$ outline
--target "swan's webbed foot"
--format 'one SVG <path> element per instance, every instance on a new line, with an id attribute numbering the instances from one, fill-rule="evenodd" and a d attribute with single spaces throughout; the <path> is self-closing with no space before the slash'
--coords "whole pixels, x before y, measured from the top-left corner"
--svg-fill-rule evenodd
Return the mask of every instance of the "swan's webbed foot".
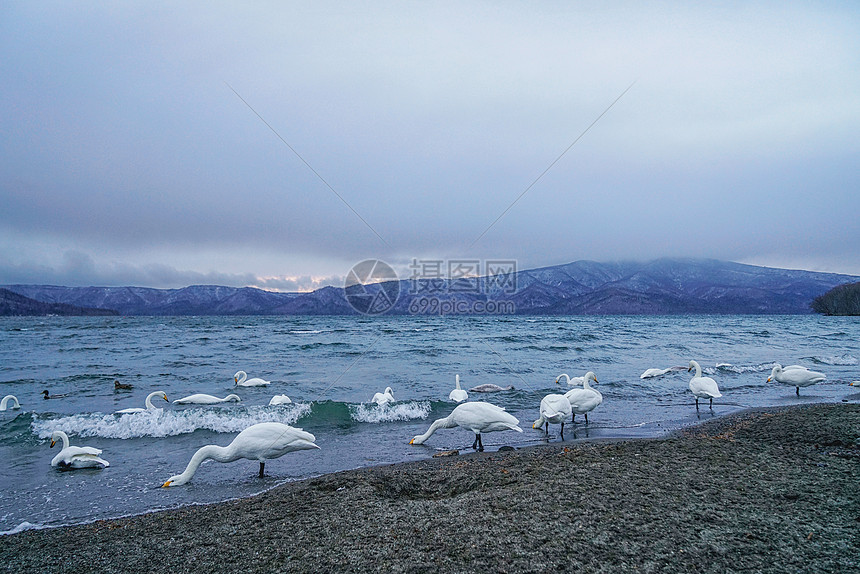
<path id="1" fill-rule="evenodd" d="M 263 478 L 264 476 L 264 462 L 260 462 L 259 477 L 259 478 Z"/>

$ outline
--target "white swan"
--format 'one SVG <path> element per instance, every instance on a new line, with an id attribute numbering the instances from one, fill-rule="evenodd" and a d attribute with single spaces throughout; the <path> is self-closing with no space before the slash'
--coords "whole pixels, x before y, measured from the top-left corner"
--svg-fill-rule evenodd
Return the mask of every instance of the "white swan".
<path id="1" fill-rule="evenodd" d="M 570 377 L 568 374 L 564 373 L 560 375 L 555 379 L 555 383 L 560 384 L 561 377 L 564 377 L 568 386 L 582 386 L 584 381 L 584 377 Z"/>
<path id="2" fill-rule="evenodd" d="M 571 389 L 564 394 L 571 406 L 572 414 L 572 422 L 575 422 L 575 414 L 583 414 L 587 424 L 588 422 L 587 414 L 601 404 L 603 400 L 602 394 L 591 387 L 589 381 L 598 382 L 594 373 L 591 370 L 582 377 L 583 383 L 583 388 L 575 388 Z"/>
<path id="3" fill-rule="evenodd" d="M 449 395 L 449 399 L 459 403 L 467 400 L 468 396 L 467 392 L 461 388 L 459 375 L 457 374 L 455 377 L 455 389 L 452 390 Z"/>
<path id="4" fill-rule="evenodd" d="M 697 361 L 691 360 L 688 367 L 688 372 L 695 369 L 695 376 L 690 380 L 689 387 L 696 398 L 696 407 L 698 411 L 699 406 L 698 402 L 700 398 L 709 400 L 709 406 L 712 407 L 713 398 L 718 398 L 723 397 L 715 380 L 709 377 L 703 377 L 701 368 Z"/>
<path id="5" fill-rule="evenodd" d="M 559 394 L 548 394 L 541 400 L 540 407 L 540 416 L 533 424 L 532 428 L 535 429 L 545 425 L 545 432 L 548 432 L 548 427 L 550 423 L 555 424 L 561 424 L 561 437 L 563 440 L 563 431 L 566 418 L 572 414 L 572 408 L 570 403 L 566 396 Z"/>
<path id="6" fill-rule="evenodd" d="M 50 446 L 52 449 L 58 440 L 62 442 L 63 448 L 51 461 L 51 466 L 57 468 L 77 469 L 84 468 L 102 468 L 110 466 L 108 462 L 99 457 L 103 450 L 91 447 L 84 447 L 70 446 L 69 438 L 65 432 L 57 430 L 52 433 Z"/>
<path id="7" fill-rule="evenodd" d="M 475 441 L 472 448 L 483 452 L 481 433 L 508 430 L 514 430 L 518 432 L 524 432 L 518 425 L 518 420 L 502 408 L 488 403 L 479 401 L 463 403 L 454 408 L 449 416 L 434 421 L 426 433 L 414 437 L 409 444 L 422 444 L 437 430 L 441 428 L 452 428 L 458 426 L 468 429 L 475 433 Z"/>
<path id="8" fill-rule="evenodd" d="M 169 478 L 161 487 L 179 486 L 189 482 L 203 461 L 210 459 L 220 462 L 231 462 L 242 458 L 260 462 L 259 476 L 263 478 L 265 461 L 278 458 L 292 451 L 321 448 L 314 443 L 315 437 L 310 433 L 281 423 L 267 422 L 253 425 L 240 432 L 227 447 L 208 445 L 202 447 L 195 452 L 183 473 Z"/>
<path id="9" fill-rule="evenodd" d="M 260 378 L 254 378 L 248 379 L 246 372 L 239 370 L 234 376 L 234 380 L 237 386 L 244 386 L 248 387 L 255 386 L 265 386 L 270 384 L 270 382 Z"/>
<path id="10" fill-rule="evenodd" d="M 196 404 L 207 405 L 216 404 L 234 401 L 239 403 L 241 400 L 239 396 L 235 394 L 230 394 L 223 398 L 218 398 L 218 397 L 206 394 L 194 394 L 189 396 L 174 400 L 174 404 Z"/>
<path id="11" fill-rule="evenodd" d="M 375 393 L 370 402 L 375 403 L 381 406 L 386 405 L 390 403 L 394 403 L 395 401 L 391 387 L 386 387 L 383 393 Z"/>
<path id="12" fill-rule="evenodd" d="M 13 395 L 9 394 L 4 397 L 0 402 L 0 411 L 4 411 L 7 410 L 7 405 L 10 400 L 15 402 L 10 408 L 13 409 L 20 409 L 21 407 L 19 402 L 17 398 Z"/>
<path id="13" fill-rule="evenodd" d="M 160 397 L 169 403 L 169 401 L 166 395 L 163 391 L 154 391 L 147 396 L 145 400 L 145 408 L 136 407 L 132 408 L 128 408 L 116 411 L 116 414 L 121 414 L 138 413 L 152 411 L 157 411 L 161 410 L 153 405 L 151 401 L 156 397 Z"/>
<path id="14" fill-rule="evenodd" d="M 285 394 L 280 394 L 282 395 L 277 395 L 273 396 L 269 403 L 270 406 L 277 405 L 283 405 L 292 403 L 291 399 Z"/>
<path id="15" fill-rule="evenodd" d="M 826 375 L 820 372 L 812 371 L 800 366 L 791 366 L 795 368 L 789 368 L 783 369 L 778 363 L 773 369 L 771 375 L 767 380 L 767 382 L 775 381 L 782 384 L 796 387 L 796 393 L 798 397 L 800 387 L 806 387 L 820 382 L 826 380 Z"/>
<path id="16" fill-rule="evenodd" d="M 654 368 L 650 368 L 645 371 L 640 375 L 640 379 L 644 379 L 656 377 L 661 376 L 669 372 L 674 371 L 678 371 L 683 370 L 686 368 L 677 366 L 673 366 L 665 369 Z"/>

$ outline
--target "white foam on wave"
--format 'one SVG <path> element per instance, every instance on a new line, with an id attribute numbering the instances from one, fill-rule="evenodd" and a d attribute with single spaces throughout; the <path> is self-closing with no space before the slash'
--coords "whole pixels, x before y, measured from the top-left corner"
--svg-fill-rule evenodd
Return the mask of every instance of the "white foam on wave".
<path id="1" fill-rule="evenodd" d="M 374 423 L 414 420 L 415 419 L 426 419 L 431 411 L 431 405 L 429 401 L 423 401 L 421 402 L 409 402 L 379 405 L 371 404 L 365 404 L 349 405 L 350 416 L 355 422 Z"/>
<path id="2" fill-rule="evenodd" d="M 201 429 L 224 433 L 239 432 L 252 425 L 263 422 L 276 422 L 293 425 L 297 420 L 311 411 L 311 404 L 295 403 L 277 409 L 256 406 L 238 409 L 187 409 L 179 411 L 147 412 L 121 415 L 96 413 L 80 414 L 57 418 L 42 418 L 37 416 L 31 425 L 33 432 L 42 439 L 49 438 L 54 430 L 62 430 L 71 436 L 128 439 L 143 437 L 165 437 L 191 433 Z"/>
<path id="3" fill-rule="evenodd" d="M 817 356 L 805 357 L 817 364 L 821 364 L 837 366 L 853 366 L 858 364 L 858 360 L 857 358 L 847 354 L 836 356 Z"/>
<path id="4" fill-rule="evenodd" d="M 27 521 L 24 521 L 17 526 L 9 530 L 5 531 L 0 531 L 0 536 L 7 535 L 16 534 L 27 530 L 42 529 L 46 528 L 44 525 L 31 523 Z"/>
<path id="5" fill-rule="evenodd" d="M 290 330 L 289 333 L 294 334 L 320 334 L 324 332 L 326 332 L 322 330 Z"/>
<path id="6" fill-rule="evenodd" d="M 715 367 L 702 367 L 703 373 L 712 375 L 719 372 L 740 374 L 747 373 L 769 372 L 778 364 L 774 362 L 749 365 L 735 365 L 728 363 L 717 363 Z"/>

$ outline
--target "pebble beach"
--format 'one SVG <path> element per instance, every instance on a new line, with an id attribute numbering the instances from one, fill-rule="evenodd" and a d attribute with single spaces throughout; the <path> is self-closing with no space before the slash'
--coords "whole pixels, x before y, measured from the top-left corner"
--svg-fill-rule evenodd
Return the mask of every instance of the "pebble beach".
<path id="1" fill-rule="evenodd" d="M 0 571 L 7 572 L 420 572 L 848 572 L 860 569 L 860 405 L 848 403 L 750 410 L 710 421 L 663 438 L 590 442 L 556 442 L 528 448 L 440 457 L 414 462 L 339 472 L 287 484 L 255 497 L 67 527 L 28 531 L 0 537 Z"/>

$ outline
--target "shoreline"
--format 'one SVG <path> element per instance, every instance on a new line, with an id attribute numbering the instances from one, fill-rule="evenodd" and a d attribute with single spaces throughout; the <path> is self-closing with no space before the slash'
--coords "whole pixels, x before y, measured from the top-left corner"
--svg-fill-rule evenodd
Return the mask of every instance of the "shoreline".
<path id="1" fill-rule="evenodd" d="M 0 537 L 0 567 L 3 571 L 98 572 L 245 572 L 394 571 L 398 572 L 579 570 L 587 572 L 648 571 L 721 572 L 750 569 L 768 572 L 846 571 L 857 566 L 860 544 L 860 405 L 847 402 L 749 409 L 672 432 L 663 437 L 549 443 L 506 452 L 485 452 L 343 471 L 284 484 L 250 498 L 178 508 L 72 526 L 28 530 Z"/>

